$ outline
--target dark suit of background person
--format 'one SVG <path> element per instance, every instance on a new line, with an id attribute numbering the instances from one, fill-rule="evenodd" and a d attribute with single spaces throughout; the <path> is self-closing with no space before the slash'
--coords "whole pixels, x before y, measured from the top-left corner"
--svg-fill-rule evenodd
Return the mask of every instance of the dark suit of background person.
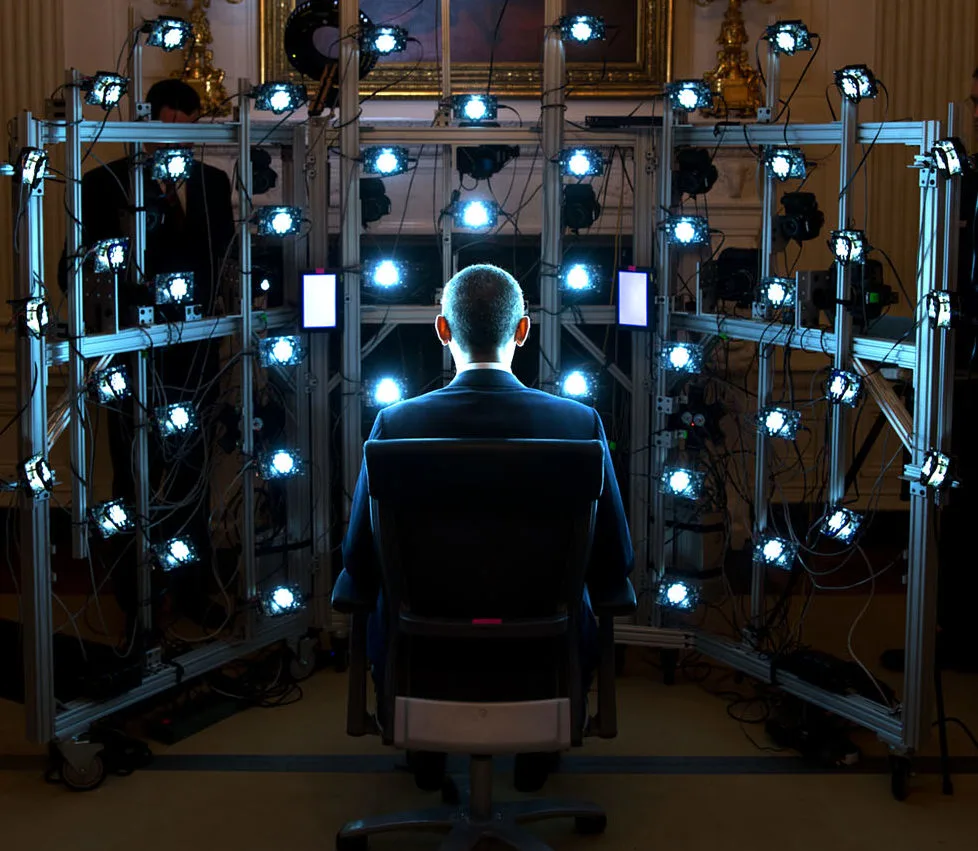
<path id="1" fill-rule="evenodd" d="M 634 553 L 618 483 L 601 419 L 595 410 L 577 402 L 525 387 L 509 370 L 513 344 L 504 363 L 477 363 L 466 368 L 453 347 L 458 374 L 448 386 L 379 411 L 369 438 L 373 440 L 415 438 L 600 440 L 604 446 L 604 487 L 598 506 L 592 558 L 586 576 L 587 585 L 596 589 L 626 577 L 633 567 Z M 371 533 L 368 490 L 365 467 L 361 468 L 352 503 L 349 526 L 343 545 L 343 565 L 357 586 L 369 594 L 380 587 L 380 574 Z M 386 643 L 386 620 L 382 615 L 382 596 L 368 626 L 368 656 L 373 666 L 375 687 L 382 683 Z M 582 668 L 586 674 L 585 694 L 598 661 L 596 622 L 587 597 L 582 625 Z M 532 699 L 533 682 L 520 682 L 520 655 L 501 661 L 507 681 L 525 692 L 512 698 Z M 445 670 L 464 671 L 464 664 L 444 663 Z M 524 316 L 525 328 L 517 345 L 523 345 L 530 320 Z M 445 493 L 445 501 L 451 500 L 451 493 Z M 442 327 L 438 334 L 445 341 Z M 458 569 L 466 569 L 463 560 Z M 514 491 L 521 486 L 516 480 Z"/>
<path id="2" fill-rule="evenodd" d="M 219 370 L 219 340 L 171 345 L 156 351 L 151 360 L 150 408 L 179 401 L 194 402 L 203 428 L 184 443 L 179 440 L 164 447 L 153 429 L 149 442 L 152 494 L 166 481 L 162 502 L 177 504 L 190 500 L 190 504 L 154 514 L 151 538 L 155 543 L 181 533 L 192 536 L 204 563 L 175 573 L 169 583 L 175 609 L 199 621 L 210 604 L 198 583 L 209 574 L 210 538 L 208 527 L 210 496 L 209 480 L 201 475 L 209 456 L 207 420 L 218 394 L 217 377 Z M 136 324 L 132 314 L 136 305 L 154 303 L 153 279 L 158 273 L 194 272 L 194 301 L 206 316 L 212 312 L 222 270 L 234 232 L 230 182 L 225 172 L 196 158 L 185 186 L 157 183 L 148 166 L 143 169 L 148 228 L 144 269 L 131 268 L 128 283 L 120 276 L 118 316 L 121 328 Z M 132 179 L 129 159 L 119 159 L 88 171 L 82 179 L 83 244 L 90 247 L 96 241 L 135 233 Z M 113 469 L 113 497 L 135 502 L 133 406 L 130 398 L 106 418 Z M 152 86 L 147 95 L 153 119 L 171 123 L 191 123 L 199 115 L 200 101 L 193 89 L 180 80 L 167 80 Z M 136 610 L 135 574 L 128 556 L 112 574 L 116 593 L 131 622 Z M 118 557 L 120 542 L 112 538 L 106 550 L 106 559 Z M 127 355 L 116 358 L 127 365 L 131 379 L 135 375 L 135 356 Z M 162 395 L 151 377 L 153 368 L 163 389 Z"/>

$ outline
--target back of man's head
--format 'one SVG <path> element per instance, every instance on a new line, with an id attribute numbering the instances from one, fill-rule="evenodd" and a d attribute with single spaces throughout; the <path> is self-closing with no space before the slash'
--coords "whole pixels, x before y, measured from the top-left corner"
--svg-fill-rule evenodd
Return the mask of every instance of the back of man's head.
<path id="1" fill-rule="evenodd" d="M 183 113 L 188 116 L 193 116 L 200 110 L 201 102 L 198 93 L 187 83 L 182 80 L 170 78 L 159 81 L 150 87 L 146 95 L 146 100 L 151 106 L 151 116 L 153 120 L 160 120 L 164 108 Z"/>
<path id="2" fill-rule="evenodd" d="M 487 263 L 467 267 L 456 274 L 445 286 L 442 297 L 442 313 L 446 317 L 454 340 L 463 351 L 470 355 L 493 355 L 514 337 L 520 320 L 524 315 L 524 303 L 522 289 L 514 277 L 502 269 Z"/>

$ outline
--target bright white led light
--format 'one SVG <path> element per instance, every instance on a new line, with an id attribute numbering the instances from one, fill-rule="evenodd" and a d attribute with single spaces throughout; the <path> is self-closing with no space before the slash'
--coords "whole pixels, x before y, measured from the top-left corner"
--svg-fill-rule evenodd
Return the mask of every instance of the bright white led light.
<path id="1" fill-rule="evenodd" d="M 791 164 L 785 156 L 778 155 L 772 158 L 770 165 L 775 176 L 781 179 L 785 179 L 789 176 L 791 169 Z"/>
<path id="2" fill-rule="evenodd" d="M 845 95 L 850 98 L 856 98 L 859 94 L 859 87 L 856 81 L 851 77 L 846 76 L 842 80 L 842 88 Z"/>
<path id="3" fill-rule="evenodd" d="M 781 558 L 784 552 L 784 545 L 779 539 L 771 539 L 763 545 L 763 557 L 769 561 L 775 561 Z"/>
<path id="4" fill-rule="evenodd" d="M 107 518 L 115 527 L 122 527 L 126 525 L 129 519 L 128 514 L 122 505 L 115 503 L 108 507 L 107 514 Z"/>
<path id="5" fill-rule="evenodd" d="M 688 591 L 686 587 L 683 583 L 676 582 L 672 584 L 667 588 L 665 596 L 669 603 L 675 605 L 679 605 L 685 602 L 688 596 Z"/>
<path id="6" fill-rule="evenodd" d="M 272 458 L 271 464 L 275 471 L 280 475 L 286 475 L 294 470 L 295 464 L 295 460 L 292 454 L 283 450 L 275 453 Z"/>
<path id="7" fill-rule="evenodd" d="M 682 369 L 688 365 L 690 361 L 690 352 L 686 347 L 680 346 L 676 346 L 669 352 L 669 361 L 672 366 L 677 369 Z"/>
<path id="8" fill-rule="evenodd" d="M 463 222 L 467 227 L 478 228 L 487 226 L 489 222 L 489 211 L 486 205 L 480 201 L 474 201 L 467 204 L 463 211 Z"/>
<path id="9" fill-rule="evenodd" d="M 171 542 L 168 548 L 169 555 L 177 562 L 184 562 L 190 557 L 191 551 L 187 544 L 182 539 L 178 539 Z"/>
<path id="10" fill-rule="evenodd" d="M 167 166 L 169 175 L 174 178 L 178 178 L 183 176 L 187 167 L 186 158 L 178 154 L 170 159 Z"/>
<path id="11" fill-rule="evenodd" d="M 288 111 L 292 102 L 291 94 L 288 90 L 280 90 L 274 92 L 269 99 L 269 104 L 273 112 L 283 112 Z"/>
<path id="12" fill-rule="evenodd" d="M 375 161 L 375 165 L 377 172 L 384 174 L 388 174 L 397 170 L 399 161 L 396 155 L 388 149 L 384 149 L 377 157 Z"/>
<path id="13" fill-rule="evenodd" d="M 840 375 L 836 375 L 832 379 L 829 386 L 829 391 L 831 395 L 841 398 L 845 391 L 848 383 L 845 381 L 844 377 Z"/>
<path id="14" fill-rule="evenodd" d="M 284 587 L 279 587 L 274 590 L 272 594 L 272 601 L 278 608 L 283 610 L 291 608 L 295 603 L 295 595 L 291 589 Z"/>
<path id="15" fill-rule="evenodd" d="M 570 173 L 575 176 L 586 176 L 591 168 L 591 159 L 582 151 L 576 151 L 567 162 L 567 166 Z"/>
<path id="16" fill-rule="evenodd" d="M 180 47 L 183 42 L 183 32 L 180 28 L 171 27 L 166 30 L 163 36 L 163 46 L 165 50 L 174 50 Z"/>
<path id="17" fill-rule="evenodd" d="M 677 96 L 680 106 L 686 110 L 691 110 L 695 108 L 698 101 L 698 96 L 696 91 L 690 88 L 685 88 L 680 90 Z"/>
<path id="18" fill-rule="evenodd" d="M 189 290 L 188 284 L 186 279 L 182 277 L 178 277 L 171 280 L 169 287 L 171 298 L 176 301 L 187 297 Z"/>
<path id="19" fill-rule="evenodd" d="M 591 287 L 591 277 L 590 273 L 586 267 L 580 264 L 576 264 L 569 269 L 566 278 L 566 284 L 569 289 L 574 290 L 583 290 Z"/>
<path id="20" fill-rule="evenodd" d="M 487 109 L 485 102 L 478 98 L 471 98 L 464 105 L 463 113 L 466 118 L 475 121 L 480 120 L 486 115 Z"/>
<path id="21" fill-rule="evenodd" d="M 277 234 L 283 235 L 288 233 L 293 229 L 294 221 L 291 213 L 284 211 L 280 211 L 273 216 L 271 223 L 272 230 Z"/>
<path id="22" fill-rule="evenodd" d="M 373 274 L 373 283 L 382 287 L 392 287 L 400 284 L 400 272 L 396 263 L 389 260 L 384 260 L 375 267 Z"/>
<path id="23" fill-rule="evenodd" d="M 786 422 L 786 418 L 782 412 L 778 410 L 772 410 L 766 415 L 765 422 L 765 427 L 770 433 L 775 434 L 781 431 Z"/>
<path id="24" fill-rule="evenodd" d="M 577 20 L 571 27 L 570 33 L 572 38 L 577 41 L 585 42 L 591 39 L 593 32 L 592 26 L 586 20 Z"/>
<path id="25" fill-rule="evenodd" d="M 397 46 L 397 41 L 392 33 L 387 32 L 383 32 L 374 39 L 374 47 L 377 52 L 382 54 L 386 54 L 394 51 Z"/>
<path id="26" fill-rule="evenodd" d="M 674 229 L 674 236 L 679 242 L 686 243 L 690 242 L 695 237 L 695 229 L 692 224 L 686 221 L 677 223 Z"/>
<path id="27" fill-rule="evenodd" d="M 401 400 L 402 396 L 401 388 L 398 382 L 392 378 L 387 377 L 380 380 L 377 384 L 374 391 L 374 398 L 376 402 L 381 405 L 388 405 L 393 404 Z"/>
<path id="28" fill-rule="evenodd" d="M 787 293 L 784 285 L 779 282 L 774 282 L 768 287 L 767 296 L 770 303 L 775 306 L 781 305 L 785 300 Z"/>
<path id="29" fill-rule="evenodd" d="M 291 340 L 286 337 L 282 337 L 277 340 L 272 348 L 272 355 L 274 359 L 281 363 L 289 362 L 295 354 L 295 347 Z"/>
<path id="30" fill-rule="evenodd" d="M 791 31 L 782 30 L 777 33 L 776 42 L 778 48 L 789 54 L 794 52 L 796 45 L 796 37 Z"/>
<path id="31" fill-rule="evenodd" d="M 112 83 L 104 90 L 103 102 L 105 106 L 111 106 L 118 103 L 123 93 L 122 87 L 117 83 Z"/>
<path id="32" fill-rule="evenodd" d="M 588 395 L 589 391 L 589 383 L 586 376 L 581 371 L 573 371 L 564 378 L 563 385 L 563 390 L 565 395 L 573 397 L 579 397 Z"/>
<path id="33" fill-rule="evenodd" d="M 125 263 L 125 248 L 121 245 L 116 244 L 111 247 L 109 251 L 109 263 L 112 268 L 119 268 Z"/>
<path id="34" fill-rule="evenodd" d="M 113 372 L 110 376 L 108 382 L 110 389 L 117 395 L 126 391 L 128 386 L 126 378 L 124 374 L 120 372 Z"/>
<path id="35" fill-rule="evenodd" d="M 668 483 L 671 490 L 677 493 L 685 492 L 691 484 L 691 477 L 685 470 L 675 470 L 669 477 Z"/>
<path id="36" fill-rule="evenodd" d="M 190 419 L 188 411 L 183 406 L 177 406 L 172 408 L 169 415 L 170 421 L 174 428 L 178 430 L 183 430 L 189 425 Z"/>

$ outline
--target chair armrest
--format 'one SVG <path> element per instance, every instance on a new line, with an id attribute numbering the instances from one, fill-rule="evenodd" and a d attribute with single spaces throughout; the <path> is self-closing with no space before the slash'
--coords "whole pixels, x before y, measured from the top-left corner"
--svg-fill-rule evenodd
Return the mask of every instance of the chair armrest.
<path id="1" fill-rule="evenodd" d="M 609 616 L 613 617 L 631 614 L 637 609 L 637 601 L 635 592 L 631 582 L 627 577 L 623 577 L 618 583 L 598 589 L 588 587 L 588 592 L 593 610 L 598 617 Z"/>
<path id="2" fill-rule="evenodd" d="M 376 594 L 370 595 L 361 592 L 347 570 L 343 569 L 337 578 L 331 596 L 332 607 L 337 611 L 344 614 L 351 614 L 357 612 L 370 613 L 376 606 L 377 598 Z"/>

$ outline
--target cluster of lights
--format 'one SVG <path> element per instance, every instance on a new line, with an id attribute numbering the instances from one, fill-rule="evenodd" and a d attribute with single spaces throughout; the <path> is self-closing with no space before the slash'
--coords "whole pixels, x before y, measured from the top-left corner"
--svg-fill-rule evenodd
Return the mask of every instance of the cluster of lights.
<path id="1" fill-rule="evenodd" d="M 585 43 L 605 39 L 605 22 L 603 17 L 587 14 L 578 14 L 570 16 L 562 16 L 559 22 L 559 28 L 563 40 L 579 43 Z"/>
<path id="2" fill-rule="evenodd" d="M 823 520 L 821 527 L 821 532 L 828 537 L 844 543 L 849 543 L 853 541 L 863 521 L 862 515 L 844 507 L 838 506 L 829 511 Z"/>
<path id="3" fill-rule="evenodd" d="M 185 48 L 193 39 L 194 35 L 192 23 L 177 17 L 162 16 L 154 20 L 145 22 L 141 31 L 148 33 L 147 45 L 159 48 L 167 52 Z"/>
<path id="4" fill-rule="evenodd" d="M 656 597 L 656 603 L 661 607 L 685 611 L 690 611 L 696 608 L 699 602 L 699 589 L 687 580 L 668 576 L 664 576 L 658 587 Z"/>
<path id="5" fill-rule="evenodd" d="M 379 259 L 365 264 L 364 269 L 365 276 L 370 285 L 382 290 L 389 290 L 400 286 L 404 281 L 404 264 L 391 259 Z"/>
<path id="6" fill-rule="evenodd" d="M 790 440 L 794 440 L 801 421 L 801 412 L 782 407 L 769 407 L 759 411 L 757 423 L 767 436 Z"/>
<path id="7" fill-rule="evenodd" d="M 663 344 L 659 354 L 660 365 L 666 370 L 694 374 L 699 373 L 702 367 L 703 359 L 703 349 L 701 344 L 685 342 L 672 342 Z"/>
<path id="8" fill-rule="evenodd" d="M 98 504 L 91 509 L 90 515 L 92 524 L 103 538 L 108 538 L 118 534 L 131 533 L 135 527 L 134 513 L 130 507 L 124 504 L 123 500 L 113 500 Z"/>
<path id="9" fill-rule="evenodd" d="M 832 369 L 826 384 L 826 397 L 831 403 L 854 407 L 859 401 L 862 390 L 862 381 L 859 375 L 852 372 L 838 369 Z"/>
<path id="10" fill-rule="evenodd" d="M 705 217 L 681 215 L 677 216 L 669 215 L 662 226 L 666 233 L 667 240 L 669 244 L 683 247 L 709 244 L 710 238 L 709 224 Z"/>
<path id="11" fill-rule="evenodd" d="M 790 571 L 793 566 L 799 547 L 793 542 L 781 537 L 765 535 L 756 542 L 753 551 L 753 560 L 754 564 L 771 566 Z"/>
<path id="12" fill-rule="evenodd" d="M 179 402 L 156 408 L 155 416 L 157 424 L 161 437 L 165 438 L 190 433 L 197 428 L 197 417 L 195 409 L 188 403 Z"/>
<path id="13" fill-rule="evenodd" d="M 605 161 L 601 152 L 593 148 L 574 148 L 562 151 L 559 161 L 563 175 L 578 178 L 603 175 L 605 166 Z"/>
<path id="14" fill-rule="evenodd" d="M 673 108 L 688 111 L 703 108 L 710 108 L 713 104 L 713 93 L 708 83 L 702 80 L 681 80 L 666 84 L 665 92 Z"/>
<path id="15" fill-rule="evenodd" d="M 372 406 L 382 408 L 402 401 L 406 395 L 403 383 L 394 377 L 385 376 L 380 378 L 373 383 L 370 389 L 369 399 Z"/>
<path id="16" fill-rule="evenodd" d="M 834 75 L 835 83 L 841 95 L 852 102 L 857 103 L 864 99 L 871 99 L 876 97 L 878 93 L 878 83 L 872 71 L 866 65 L 851 65 L 835 71 Z"/>
<path id="17" fill-rule="evenodd" d="M 811 36 L 805 24 L 799 20 L 790 21 L 779 21 L 767 27 L 763 38 L 769 41 L 775 53 L 789 55 L 799 51 L 812 50 Z"/>
<path id="18" fill-rule="evenodd" d="M 582 263 L 571 263 L 561 268 L 559 277 L 561 289 L 569 293 L 579 293 L 596 289 L 602 273 L 600 267 L 594 265 Z"/>
<path id="19" fill-rule="evenodd" d="M 952 482 L 947 478 L 951 464 L 951 460 L 949 456 L 938 451 L 930 451 L 926 454 L 920 470 L 920 483 L 924 486 L 939 490 L 949 486 Z"/>
<path id="20" fill-rule="evenodd" d="M 580 400 L 588 400 L 594 397 L 596 382 L 592 375 L 582 370 L 572 370 L 563 375 L 560 381 L 560 387 L 561 395 L 570 398 Z"/>
<path id="21" fill-rule="evenodd" d="M 277 115 L 295 111 L 305 104 L 308 99 L 308 94 L 305 86 L 297 83 L 281 82 L 267 82 L 255 87 L 251 93 L 255 100 L 255 110 L 271 112 Z"/>
<path id="22" fill-rule="evenodd" d="M 116 238 L 99 241 L 93 246 L 90 252 L 94 258 L 94 269 L 96 273 L 102 273 L 110 271 L 120 271 L 125 267 L 129 244 L 129 238 Z"/>
<path id="23" fill-rule="evenodd" d="M 409 153 L 407 147 L 393 146 L 376 146 L 363 149 L 361 157 L 364 174 L 374 174 L 384 176 L 392 176 L 406 172 L 409 166 L 408 159 Z"/>
<path id="24" fill-rule="evenodd" d="M 466 122 L 473 122 L 494 121 L 498 114 L 498 103 L 495 96 L 484 94 L 455 95 L 452 100 L 454 119 Z"/>
<path id="25" fill-rule="evenodd" d="M 828 243 L 836 260 L 840 265 L 861 264 L 865 262 L 867 254 L 871 249 L 864 232 L 857 230 L 833 230 Z"/>
<path id="26" fill-rule="evenodd" d="M 115 73 L 105 72 L 98 72 L 94 77 L 84 80 L 81 85 L 82 89 L 86 93 L 85 102 L 90 105 L 102 107 L 106 112 L 117 106 L 128 89 L 129 82 L 127 78 Z"/>
<path id="27" fill-rule="evenodd" d="M 256 208 L 253 219 L 257 227 L 257 236 L 274 236 L 281 237 L 297 233 L 301 225 L 302 217 L 302 211 L 300 207 L 280 206 L 264 206 Z"/>
<path id="28" fill-rule="evenodd" d="M 934 146 L 932 152 L 936 168 L 948 177 L 961 175 L 965 169 L 969 168 L 971 164 L 967 151 L 962 141 L 956 137 L 939 140 Z"/>
<path id="29" fill-rule="evenodd" d="M 259 362 L 262 367 L 281 366 L 293 366 L 301 363 L 305 355 L 305 351 L 301 344 L 298 336 L 278 336 L 262 339 L 259 343 Z"/>
<path id="30" fill-rule="evenodd" d="M 23 463 L 20 470 L 23 483 L 36 499 L 43 496 L 53 489 L 55 482 L 55 475 L 43 454 L 39 453 L 33 456 Z"/>
<path id="31" fill-rule="evenodd" d="M 498 221 L 499 207 L 495 202 L 481 199 L 472 199 L 456 202 L 453 209 L 453 220 L 455 228 L 474 230 L 486 230 L 495 227 Z"/>
<path id="32" fill-rule="evenodd" d="M 685 467 L 673 466 L 666 466 L 660 478 L 660 489 L 663 493 L 684 499 L 693 500 L 699 499 L 702 492 L 705 480 L 705 473 Z"/>
<path id="33" fill-rule="evenodd" d="M 192 303 L 195 289 L 194 272 L 178 272 L 176 273 L 166 273 L 157 275 L 154 280 L 155 305 L 185 304 Z"/>
<path id="34" fill-rule="evenodd" d="M 779 309 L 793 306 L 795 302 L 795 292 L 796 288 L 794 279 L 773 276 L 762 279 L 760 285 L 760 298 L 762 303 L 774 309 Z"/>
<path id="35" fill-rule="evenodd" d="M 158 150 L 153 154 L 152 176 L 154 180 L 177 182 L 189 179 L 194 161 L 192 151 L 187 148 L 171 148 Z"/>
<path id="36" fill-rule="evenodd" d="M 956 294 L 941 290 L 929 293 L 926 297 L 926 306 L 928 318 L 932 327 L 936 328 L 947 329 L 952 327 L 959 316 L 956 301 Z"/>
<path id="37" fill-rule="evenodd" d="M 301 588 L 296 585 L 291 584 L 275 586 L 261 597 L 261 609 L 264 615 L 270 617 L 279 616 L 302 609 L 304 605 L 304 598 Z"/>
<path id="38" fill-rule="evenodd" d="M 258 459 L 258 471 L 261 478 L 265 480 L 273 480 L 293 477 L 301 474 L 305 468 L 299 451 L 286 449 L 277 449 L 260 455 Z"/>
<path id="39" fill-rule="evenodd" d="M 381 55 L 387 55 L 402 52 L 407 48 L 408 32 L 403 27 L 388 25 L 381 25 L 365 28 L 361 35 L 361 46 L 364 51 Z"/>
<path id="40" fill-rule="evenodd" d="M 130 395 L 131 389 L 128 375 L 125 365 L 114 365 L 95 373 L 90 384 L 91 392 L 100 404 L 109 404 L 121 401 Z"/>
<path id="41" fill-rule="evenodd" d="M 783 182 L 790 179 L 804 179 L 807 174 L 807 162 L 803 151 L 797 148 L 789 147 L 775 147 L 765 150 L 764 162 L 769 175 L 773 178 Z"/>
<path id="42" fill-rule="evenodd" d="M 49 323 L 49 312 L 46 300 L 39 298 L 32 298 L 27 300 L 25 307 L 25 316 L 24 320 L 27 331 L 36 338 L 40 338 L 44 335 Z"/>
<path id="43" fill-rule="evenodd" d="M 36 189 L 44 178 L 49 158 L 47 152 L 40 148 L 26 147 L 21 150 L 18 159 L 16 170 L 22 184 L 29 186 L 31 190 Z"/>
<path id="44" fill-rule="evenodd" d="M 198 560 L 197 550 L 191 539 L 186 536 L 174 538 L 153 547 L 157 562 L 163 571 L 168 572 L 193 563 Z"/>

